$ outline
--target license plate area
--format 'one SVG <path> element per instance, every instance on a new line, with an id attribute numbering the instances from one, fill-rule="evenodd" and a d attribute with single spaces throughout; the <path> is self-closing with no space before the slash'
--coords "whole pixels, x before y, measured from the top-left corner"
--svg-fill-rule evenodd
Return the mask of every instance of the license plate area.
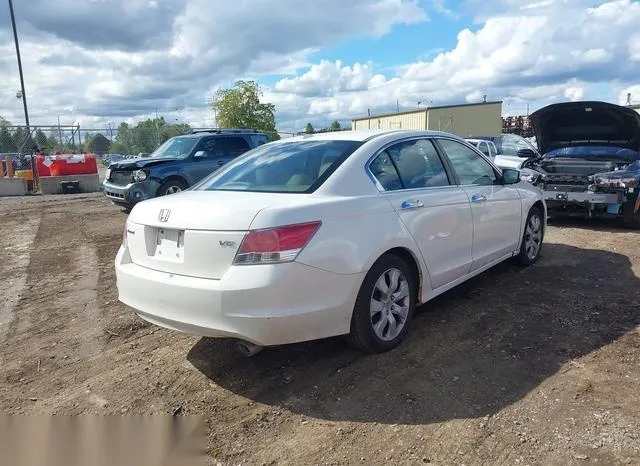
<path id="1" fill-rule="evenodd" d="M 164 229 L 156 229 L 156 238 L 154 254 L 154 258 L 165 261 L 176 262 L 184 262 L 184 238 L 185 234 L 184 230 Z"/>

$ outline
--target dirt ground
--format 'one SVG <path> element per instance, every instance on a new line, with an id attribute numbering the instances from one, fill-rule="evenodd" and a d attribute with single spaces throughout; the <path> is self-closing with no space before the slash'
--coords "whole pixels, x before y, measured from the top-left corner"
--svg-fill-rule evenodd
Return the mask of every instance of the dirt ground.
<path id="1" fill-rule="evenodd" d="M 349 349 L 340 338 L 270 349 L 248 360 L 234 352 L 229 342 L 182 335 L 146 324 L 117 300 L 113 260 L 120 243 L 125 214 L 98 195 L 0 199 L 0 413 L 117 414 L 156 414 L 201 415 L 206 421 L 212 464 L 533 464 L 640 464 L 640 233 L 625 231 L 610 223 L 573 222 L 550 226 L 540 261 L 528 269 L 503 264 L 422 307 L 407 341 L 391 353 L 371 356 Z"/>

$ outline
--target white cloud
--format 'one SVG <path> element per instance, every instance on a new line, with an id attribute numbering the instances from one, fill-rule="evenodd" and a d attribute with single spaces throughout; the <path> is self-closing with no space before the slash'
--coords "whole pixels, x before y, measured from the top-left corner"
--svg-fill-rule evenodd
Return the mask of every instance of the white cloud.
<path id="1" fill-rule="evenodd" d="M 395 24 L 418 24 L 429 19 L 417 0 L 353 0 L 346 3 L 339 0 L 274 2 L 269 0 L 242 0 L 231 2 L 224 0 L 111 0 L 107 1 L 63 0 L 53 3 L 43 0 L 29 0 L 30 8 L 17 5 L 23 62 L 31 117 L 33 122 L 50 123 L 61 112 L 74 119 L 125 118 L 148 114 L 156 108 L 168 112 L 179 106 L 201 107 L 212 85 L 231 82 L 245 76 L 259 77 L 271 74 L 291 74 L 308 65 L 307 57 L 312 53 L 351 37 L 379 37 L 388 33 Z M 14 58 L 13 42 L 4 25 L 0 24 L 0 80 L 11 92 L 0 93 L 0 106 L 4 116 L 15 121 L 22 121 L 20 107 L 15 105 L 15 91 L 19 86 Z M 367 87 L 369 66 L 365 64 L 341 69 L 341 83 L 347 91 Z M 0 17 L 5 17 L 6 3 L 0 2 Z"/>
<path id="2" fill-rule="evenodd" d="M 398 98 L 403 107 L 415 107 L 418 101 L 439 103 L 452 102 L 479 102 L 485 94 L 488 100 L 502 99 L 512 112 L 517 107 L 522 113 L 529 102 L 537 107 L 556 101 L 590 98 L 612 100 L 617 98 L 610 83 L 636 81 L 640 75 L 640 66 L 631 62 L 635 57 L 640 58 L 640 37 L 636 32 L 640 19 L 640 4 L 629 0 L 615 0 L 590 8 L 589 2 L 568 0 L 564 2 L 539 1 L 525 6 L 526 14 L 517 0 L 504 0 L 492 4 L 495 10 L 502 10 L 486 19 L 477 30 L 465 29 L 458 34 L 456 47 L 440 53 L 429 60 L 423 60 L 400 67 L 394 76 L 380 76 L 370 80 L 365 90 L 350 90 L 338 85 L 340 69 L 350 69 L 341 62 L 322 62 L 296 78 L 289 78 L 276 84 L 275 90 L 285 89 L 306 96 L 305 110 L 309 118 L 348 118 L 362 115 L 369 109 L 375 112 L 393 110 Z M 609 83 L 611 94 L 602 95 L 603 83 Z M 366 71 L 367 75 L 376 71 L 370 67 Z M 591 89 L 598 94 L 589 94 Z"/>
<path id="3" fill-rule="evenodd" d="M 578 101 L 583 100 L 585 93 L 584 88 L 580 87 L 567 87 L 564 92 L 564 95 L 568 100 L 573 101 Z"/>
<path id="4" fill-rule="evenodd" d="M 34 13 L 19 12 L 22 52 L 32 121 L 51 124 L 60 113 L 65 119 L 97 122 L 154 115 L 156 107 L 169 119 L 177 117 L 198 125 L 213 123 L 206 102 L 216 88 L 241 78 L 259 79 L 276 74 L 286 76 L 265 89 L 265 99 L 276 104 L 279 122 L 284 129 L 300 129 L 307 120 L 323 122 L 394 109 L 397 101 L 402 108 L 415 107 L 418 101 L 425 103 L 472 102 L 503 99 L 505 112 L 519 112 L 529 104 L 537 106 L 556 101 L 588 98 L 625 99 L 627 88 L 640 99 L 640 32 L 640 3 L 629 0 L 598 1 L 594 0 L 532 0 L 524 4 L 518 0 L 467 0 L 464 14 L 476 15 L 474 25 L 459 31 L 455 47 L 446 50 L 426 41 L 419 61 L 379 69 L 375 47 L 363 54 L 361 61 L 322 60 L 310 64 L 310 57 L 333 45 L 354 38 L 385 36 L 397 25 L 428 22 L 427 10 L 454 18 L 451 3 L 441 0 L 325 0 L 321 1 L 223 0 L 117 0 L 90 2 L 80 0 L 30 0 Z M 17 122 L 22 121 L 20 102 L 14 96 L 19 87 L 12 39 L 5 26 L 0 26 L 0 106 L 4 116 Z M 0 17 L 7 8 L 0 0 Z M 604 82 L 611 91 L 603 95 Z"/>

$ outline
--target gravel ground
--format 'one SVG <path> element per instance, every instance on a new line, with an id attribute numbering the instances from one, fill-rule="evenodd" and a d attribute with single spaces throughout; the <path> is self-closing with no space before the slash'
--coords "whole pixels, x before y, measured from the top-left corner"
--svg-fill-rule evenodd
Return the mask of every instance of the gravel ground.
<path id="1" fill-rule="evenodd" d="M 249 360 L 233 351 L 229 342 L 182 335 L 146 324 L 118 302 L 112 261 L 120 244 L 125 215 L 98 194 L 0 199 L 1 292 L 0 307 L 0 407 L 3 414 L 174 414 L 202 416 L 207 426 L 208 452 L 214 464 L 563 464 L 640 464 L 640 234 L 619 229 L 614 224 L 581 222 L 550 225 L 540 262 L 526 270 L 505 263 L 422 307 L 406 343 L 384 355 L 364 355 L 348 348 L 340 338 L 264 350 Z"/>

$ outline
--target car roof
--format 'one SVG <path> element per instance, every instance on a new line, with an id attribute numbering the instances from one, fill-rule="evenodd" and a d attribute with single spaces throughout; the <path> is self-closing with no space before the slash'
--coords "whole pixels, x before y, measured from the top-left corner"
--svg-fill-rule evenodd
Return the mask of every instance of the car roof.
<path id="1" fill-rule="evenodd" d="M 250 130 L 245 131 L 247 132 L 235 131 L 231 132 L 219 131 L 212 130 L 210 131 L 198 131 L 191 133 L 181 135 L 177 135 L 173 137 L 198 138 L 208 136 L 233 136 L 256 135 L 263 135 L 267 136 L 267 134 L 258 131 Z"/>
<path id="2" fill-rule="evenodd" d="M 377 137 L 394 135 L 403 136 L 436 136 L 441 135 L 452 136 L 448 133 L 435 131 L 400 129 L 398 130 L 357 130 L 335 131 L 328 132 L 307 134 L 284 139 L 280 142 L 287 142 L 323 140 L 340 140 L 364 142 Z"/>

